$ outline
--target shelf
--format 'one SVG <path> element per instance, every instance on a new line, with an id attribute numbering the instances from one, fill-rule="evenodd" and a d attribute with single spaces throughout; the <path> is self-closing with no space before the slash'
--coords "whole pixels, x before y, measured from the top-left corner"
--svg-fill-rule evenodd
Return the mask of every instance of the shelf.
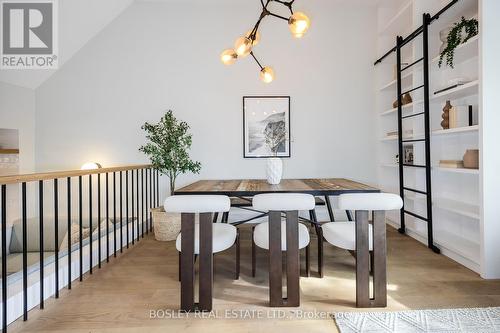
<path id="1" fill-rule="evenodd" d="M 398 108 L 392 108 L 388 110 L 381 113 L 380 115 L 382 116 L 387 115 L 392 113 L 396 113 L 398 110 Z M 409 108 L 413 106 L 413 103 L 409 103 L 402 106 L 403 111 L 404 110 Z"/>
<path id="2" fill-rule="evenodd" d="M 459 214 L 460 215 L 469 217 L 473 219 L 479 220 L 480 218 L 479 206 L 455 200 L 444 198 L 433 198 L 433 205 L 438 208 L 444 210 Z"/>
<path id="3" fill-rule="evenodd" d="M 388 136 L 384 138 L 381 138 L 380 141 L 396 141 L 398 140 L 398 136 L 394 135 L 392 136 Z"/>
<path id="4" fill-rule="evenodd" d="M 456 65 L 473 58 L 474 57 L 478 56 L 478 47 L 479 35 L 476 36 L 467 41 L 467 42 L 460 45 L 455 49 L 454 60 L 454 65 Z M 436 65 L 437 68 L 439 68 L 438 65 L 440 55 L 439 55 L 432 59 L 432 63 Z M 441 69 L 450 68 L 446 64 L 446 60 L 444 57 Z"/>
<path id="5" fill-rule="evenodd" d="M 457 173 L 466 174 L 479 175 L 479 169 L 475 169 L 457 168 L 449 168 L 436 166 L 431 169 L 442 172 Z"/>
<path id="6" fill-rule="evenodd" d="M 437 245 L 443 247 L 464 257 L 474 262 L 479 263 L 479 257 L 480 248 L 479 243 L 469 240 L 459 236 L 455 235 L 443 230 L 435 230 L 434 236 L 434 240 Z"/>
<path id="7" fill-rule="evenodd" d="M 412 83 L 412 80 L 413 72 L 409 72 L 407 73 L 401 77 L 402 86 L 408 85 Z M 391 81 L 380 88 L 380 91 L 388 90 L 394 87 L 396 87 L 397 80 L 393 80 Z"/>
<path id="8" fill-rule="evenodd" d="M 379 34 L 389 36 L 397 36 L 410 31 L 412 27 L 413 15 L 413 0 L 409 0 L 411 1 L 407 1 L 387 23 L 379 32 Z"/>
<path id="9" fill-rule="evenodd" d="M 19 154 L 19 149 L 0 149 L 0 154 Z"/>
<path id="10" fill-rule="evenodd" d="M 480 218 L 479 207 L 480 206 L 460 201 L 447 198 L 437 197 L 433 197 L 432 204 L 435 208 L 446 211 L 451 212 L 464 216 L 477 220 L 481 219 Z M 426 197 L 423 195 L 408 192 L 405 195 L 405 200 L 409 200 L 420 203 L 425 204 L 426 202 Z"/>
<path id="11" fill-rule="evenodd" d="M 471 132 L 477 131 L 479 130 L 479 126 L 477 125 L 472 125 L 474 126 L 461 127 L 457 128 L 447 129 L 436 130 L 432 131 L 432 134 L 435 135 L 442 135 L 453 134 Z"/>
<path id="12" fill-rule="evenodd" d="M 417 136 L 406 137 L 402 137 L 403 141 L 406 140 L 420 140 L 426 138 L 422 135 L 415 135 Z M 398 140 L 398 136 L 396 135 L 390 135 L 392 136 L 387 136 L 383 138 L 380 139 L 380 141 L 396 141 Z M 403 142 L 403 144 L 412 144 L 423 143 L 423 141 L 419 142 Z"/>
<path id="13" fill-rule="evenodd" d="M 440 93 L 432 96 L 430 100 L 434 102 L 438 102 L 448 100 L 458 99 L 469 96 L 474 95 L 478 93 L 478 80 L 476 80 L 457 87 Z"/>

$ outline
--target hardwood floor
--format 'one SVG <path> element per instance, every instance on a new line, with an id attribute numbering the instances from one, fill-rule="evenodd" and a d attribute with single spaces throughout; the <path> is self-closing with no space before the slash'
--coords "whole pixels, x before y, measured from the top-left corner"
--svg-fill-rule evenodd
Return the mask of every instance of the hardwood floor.
<path id="1" fill-rule="evenodd" d="M 251 278 L 250 241 L 250 230 L 246 225 L 242 230 L 242 244 L 241 275 L 238 281 L 233 281 L 234 257 L 234 248 L 215 256 L 214 312 L 203 316 L 180 314 L 172 310 L 178 309 L 180 300 L 177 263 L 178 257 L 173 242 L 162 243 L 155 241 L 151 234 L 109 263 L 85 278 L 82 283 L 75 282 L 71 291 L 63 291 L 59 300 L 48 300 L 44 310 L 31 310 L 27 322 L 18 321 L 9 326 L 9 332 L 201 332 L 207 333 L 214 332 L 337 332 L 335 324 L 328 314 L 337 311 L 360 311 L 355 308 L 354 258 L 347 252 L 325 244 L 325 276 L 322 280 L 316 277 L 316 242 L 313 235 L 311 252 L 312 274 L 311 278 L 301 278 L 301 306 L 297 308 L 271 309 L 267 307 L 268 296 L 267 281 L 267 257 L 265 251 L 258 251 L 257 274 L 255 278 Z M 374 309 L 373 311 L 430 308 L 475 307 L 500 306 L 500 281 L 482 280 L 477 274 L 441 255 L 435 254 L 413 239 L 401 235 L 388 226 L 388 309 Z M 161 315 L 165 314 L 165 318 L 149 318 L 152 310 Z M 177 318 L 166 318 L 174 313 Z"/>

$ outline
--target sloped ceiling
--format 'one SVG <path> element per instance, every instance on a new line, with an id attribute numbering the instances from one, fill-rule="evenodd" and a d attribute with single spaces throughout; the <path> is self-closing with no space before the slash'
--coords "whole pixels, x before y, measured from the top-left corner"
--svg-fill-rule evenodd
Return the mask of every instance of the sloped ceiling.
<path id="1" fill-rule="evenodd" d="M 59 68 L 81 49 L 86 43 L 96 35 L 118 16 L 122 11 L 132 4 L 134 0 L 63 0 L 58 1 L 59 15 Z M 35 89 L 51 76 L 57 70 L 0 70 L 0 81 L 19 86 Z"/>

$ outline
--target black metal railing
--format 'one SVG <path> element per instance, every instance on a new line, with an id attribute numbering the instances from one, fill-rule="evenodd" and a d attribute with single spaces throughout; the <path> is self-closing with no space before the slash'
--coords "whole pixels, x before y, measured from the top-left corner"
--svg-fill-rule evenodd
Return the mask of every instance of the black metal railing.
<path id="1" fill-rule="evenodd" d="M 29 308 L 37 305 L 28 304 L 28 278 L 33 272 L 32 266 L 39 269 L 39 307 L 43 310 L 45 298 L 53 296 L 59 299 L 59 289 L 66 287 L 71 290 L 72 281 L 78 279 L 82 282 L 86 272 L 92 275 L 94 266 L 100 268 L 103 261 L 109 262 L 111 255 L 116 257 L 118 251 L 122 254 L 124 247 L 129 249 L 129 243 L 135 244 L 153 229 L 151 208 L 159 206 L 159 173 L 149 165 L 138 165 L 111 168 L 6 176 L 0 177 L 1 194 L 0 205 L 1 232 L 2 324 L 2 332 L 6 332 L 9 323 L 19 318 L 22 310 L 23 320 L 27 321 Z M 20 210 L 20 222 L 22 226 L 22 267 L 18 272 L 22 272 L 22 309 L 16 309 L 10 316 L 7 305 L 9 300 L 9 277 L 18 273 L 8 274 L 8 251 L 7 226 L 13 222 L 8 220 L 9 209 Z M 49 294 L 44 289 L 47 276 L 45 276 L 47 259 L 44 247 L 44 231 L 48 225 L 47 210 L 53 214 L 54 232 L 54 252 L 53 257 L 54 273 L 50 276 L 54 281 L 54 291 Z M 38 224 L 39 260 L 36 264 L 28 266 L 28 212 L 38 207 Z M 59 236 L 61 204 L 59 187 L 66 185 L 67 241 L 67 252 L 60 251 Z M 78 179 L 76 195 L 78 200 L 77 212 L 78 216 L 78 247 L 72 240 L 73 216 L 74 212 L 72 201 L 74 197 L 72 182 L 74 178 Z M 78 251 L 79 271 L 77 276 L 73 277 L 72 266 L 72 253 Z M 94 229 L 93 220 L 97 216 L 97 263 L 94 254 Z M 47 209 L 46 194 L 51 183 L 54 191 L 47 199 L 53 198 L 53 209 Z M 87 210 L 89 216 L 84 216 L 84 183 L 87 187 L 88 195 Z M 9 191 L 21 188 L 21 201 L 16 203 L 17 196 L 13 195 L 9 198 Z M 88 238 L 88 268 L 84 263 L 84 251 Z M 87 219 L 89 235 L 84 238 L 83 225 Z M 67 271 L 67 281 L 60 281 L 60 271 Z M 105 216 L 105 238 L 102 234 L 102 216 Z M 31 189 L 31 184 L 38 185 L 38 191 L 28 191 L 28 184 Z M 104 188 L 100 185 L 103 173 L 105 178 Z M 110 230 L 110 213 L 112 209 L 112 229 Z M 66 268 L 60 261 L 66 256 Z M 9 200 L 13 200 L 17 205 L 8 205 Z M 109 244 L 111 232 L 113 236 L 113 244 Z M 118 248 L 117 239 L 118 227 L 120 234 Z M 126 233 L 124 240 L 124 220 L 124 216 Z M 110 192 L 112 192 L 112 203 L 110 203 Z M 103 252 L 103 242 L 107 247 Z M 112 173 L 112 186 L 109 178 Z M 20 294 L 10 295 L 19 298 Z"/>

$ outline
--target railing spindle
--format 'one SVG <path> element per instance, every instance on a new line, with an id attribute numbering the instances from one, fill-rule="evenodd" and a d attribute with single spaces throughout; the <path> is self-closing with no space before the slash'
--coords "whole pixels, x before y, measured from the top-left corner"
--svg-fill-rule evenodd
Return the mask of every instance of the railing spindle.
<path id="1" fill-rule="evenodd" d="M 68 261 L 68 287 L 69 291 L 71 289 L 72 275 L 72 271 L 71 269 L 72 263 L 71 259 L 72 255 L 72 233 L 71 208 L 71 178 L 67 176 L 67 231 L 68 235 L 67 240 L 68 251 L 67 255 Z"/>
<path id="2" fill-rule="evenodd" d="M 119 174 L 120 179 L 119 184 L 119 188 L 120 192 L 119 196 L 120 206 L 119 204 L 120 210 L 120 252 L 123 253 L 123 188 L 122 184 L 123 182 L 123 178 L 122 171 L 120 171 Z"/>
<path id="3" fill-rule="evenodd" d="M 134 173 L 132 169 L 131 174 L 131 208 L 132 222 L 131 220 L 132 226 L 132 244 L 133 246 L 135 242 L 134 223 L 134 205 L 135 207 L 134 200 Z"/>
<path id="4" fill-rule="evenodd" d="M 116 232 L 116 216 L 117 218 L 116 211 L 116 172 L 113 172 L 113 231 L 114 235 L 113 239 L 114 243 L 114 252 L 113 254 L 115 258 L 117 255 L 117 251 Z"/>
<path id="5" fill-rule="evenodd" d="M 146 189 L 145 198 L 146 218 L 146 227 L 145 225 L 146 234 L 148 234 L 149 225 L 148 212 L 148 174 L 148 169 L 145 169 L 145 185 Z"/>
<path id="6" fill-rule="evenodd" d="M 150 196 L 149 205 L 150 210 L 149 212 L 149 216 L 150 222 L 149 229 L 151 232 L 152 228 L 153 221 L 152 218 L 153 198 L 152 194 L 153 192 L 152 186 L 153 184 L 152 180 L 153 172 L 153 171 L 150 167 L 149 172 L 150 175 L 149 180 L 149 185 L 150 193 L 149 198 Z"/>
<path id="7" fill-rule="evenodd" d="M 79 176 L 79 186 L 78 190 L 79 194 L 79 271 L 80 275 L 79 277 L 79 281 L 83 281 L 83 208 L 82 187 L 82 176 Z"/>
<path id="8" fill-rule="evenodd" d="M 129 176 L 128 169 L 125 174 L 125 179 L 126 199 L 126 247 L 128 250 L 129 246 Z"/>
<path id="9" fill-rule="evenodd" d="M 40 269 L 39 273 L 40 279 L 39 284 L 40 282 L 40 295 L 39 293 L 40 301 L 40 309 L 44 309 L 44 246 L 43 218 L 44 213 L 43 209 L 44 207 L 43 185 L 43 181 L 39 179 L 39 239 L 39 253 Z"/>
<path id="10" fill-rule="evenodd" d="M 27 322 L 28 316 L 28 309 L 27 311 L 28 306 L 27 301 L 28 303 L 27 294 L 27 258 L 27 213 L 26 190 L 26 182 L 22 182 L 22 226 L 23 234 L 22 238 L 23 248 L 23 320 Z"/>
<path id="11" fill-rule="evenodd" d="M 90 274 L 93 274 L 93 231 L 92 233 L 93 227 L 93 223 L 92 219 L 93 215 L 92 208 L 92 175 L 89 175 L 89 229 L 89 258 L 90 266 L 89 270 Z"/>
<path id="12" fill-rule="evenodd" d="M 101 254 L 102 249 L 101 244 L 101 174 L 98 174 L 97 177 L 97 208 L 98 228 L 98 267 L 100 270 L 101 266 L 101 259 L 102 261 Z"/>
<path id="13" fill-rule="evenodd" d="M 1 188 L 2 195 L 1 204 L 2 211 L 1 216 L 1 223 L 2 257 L 2 332 L 7 332 L 7 244 L 6 246 L 7 239 L 6 235 L 7 231 L 7 216 L 6 212 L 7 208 L 7 200 L 6 185 L 4 184 Z"/>
<path id="14" fill-rule="evenodd" d="M 54 181 L 54 226 L 55 230 L 54 239 L 55 264 L 55 299 L 59 298 L 59 221 L 58 198 L 58 180 L 57 177 Z"/>
<path id="15" fill-rule="evenodd" d="M 99 228 L 97 231 L 97 246 L 99 249 L 97 252 L 97 259 L 100 261 L 97 265 L 97 267 L 101 268 L 101 262 L 102 258 L 101 253 L 101 175 L 99 172 L 97 175 L 97 228 Z"/>
<path id="16" fill-rule="evenodd" d="M 157 184 L 156 188 L 157 194 L 157 207 L 159 204 L 159 199 L 160 201 L 159 196 L 159 172 L 160 171 L 156 170 L 156 180 Z"/>
<path id="17" fill-rule="evenodd" d="M 106 216 L 106 262 L 109 262 L 110 251 L 109 248 L 110 244 L 109 243 L 109 232 L 110 234 L 109 225 L 109 175 L 110 174 L 106 173 L 105 178 L 105 196 Z"/>
<path id="18" fill-rule="evenodd" d="M 139 231 L 139 211 L 140 207 L 139 202 L 139 171 L 137 168 L 136 173 L 136 190 L 137 208 L 137 220 L 136 224 L 137 238 L 136 237 L 137 242 L 138 242 L 140 238 Z"/>
<path id="19" fill-rule="evenodd" d="M 144 225 L 145 221 L 144 216 L 144 208 L 145 210 L 144 201 L 144 169 L 141 169 L 141 222 L 142 220 L 141 229 L 141 237 L 144 238 Z"/>

